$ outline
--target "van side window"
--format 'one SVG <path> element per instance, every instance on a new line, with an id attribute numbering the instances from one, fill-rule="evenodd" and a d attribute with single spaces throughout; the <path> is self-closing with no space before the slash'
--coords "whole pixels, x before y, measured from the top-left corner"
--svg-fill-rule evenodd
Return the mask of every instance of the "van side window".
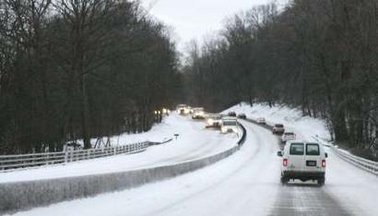
<path id="1" fill-rule="evenodd" d="M 290 150 L 290 155 L 303 155 L 304 153 L 304 144 L 302 143 L 293 143 L 292 145 L 291 143 Z"/>
<path id="2" fill-rule="evenodd" d="M 306 155 L 320 155 L 319 145 L 317 144 L 307 144 L 306 147 Z"/>

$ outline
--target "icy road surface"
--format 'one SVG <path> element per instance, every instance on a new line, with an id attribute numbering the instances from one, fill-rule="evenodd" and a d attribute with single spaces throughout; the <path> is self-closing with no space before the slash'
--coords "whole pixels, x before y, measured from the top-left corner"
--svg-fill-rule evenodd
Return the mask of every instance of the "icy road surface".
<path id="1" fill-rule="evenodd" d="M 202 121 L 194 121 L 187 117 L 183 117 L 173 113 L 165 119 L 163 123 L 154 128 L 151 132 L 144 134 L 130 136 L 132 140 L 141 139 L 145 140 L 152 137 L 158 140 L 163 140 L 164 137 L 170 137 L 174 134 L 179 134 L 179 137 L 168 143 L 150 147 L 144 152 L 126 155 L 120 155 L 77 162 L 36 168 L 6 173 L 0 173 L 0 183 L 7 182 L 26 181 L 33 180 L 59 178 L 94 174 L 119 172 L 180 163 L 212 155 L 222 152 L 235 146 L 239 138 L 234 134 L 230 134 L 224 135 L 217 131 L 209 129 L 205 129 L 205 123 Z M 126 134 L 122 139 L 128 139 Z"/>

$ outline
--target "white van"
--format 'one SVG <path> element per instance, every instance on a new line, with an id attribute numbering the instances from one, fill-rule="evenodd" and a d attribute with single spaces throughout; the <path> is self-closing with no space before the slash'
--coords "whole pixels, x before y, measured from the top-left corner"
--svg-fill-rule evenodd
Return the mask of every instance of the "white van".
<path id="1" fill-rule="evenodd" d="M 293 132 L 291 132 L 285 131 L 281 137 L 281 143 L 285 144 L 287 141 L 291 140 L 295 140 L 296 138 L 296 134 Z"/>
<path id="2" fill-rule="evenodd" d="M 281 176 L 281 183 L 284 184 L 288 183 L 289 180 L 293 179 L 298 179 L 302 181 L 317 180 L 318 185 L 320 186 L 324 185 L 325 181 L 326 163 L 326 159 L 328 156 L 321 144 L 314 142 L 303 141 L 295 140 L 288 140 L 283 150 L 278 152 L 277 155 L 282 157 Z"/>
<path id="3" fill-rule="evenodd" d="M 236 118 L 234 117 L 223 117 L 221 121 L 220 126 L 221 133 L 227 133 L 229 132 L 233 133 L 237 133 L 238 131 L 238 122 Z"/>

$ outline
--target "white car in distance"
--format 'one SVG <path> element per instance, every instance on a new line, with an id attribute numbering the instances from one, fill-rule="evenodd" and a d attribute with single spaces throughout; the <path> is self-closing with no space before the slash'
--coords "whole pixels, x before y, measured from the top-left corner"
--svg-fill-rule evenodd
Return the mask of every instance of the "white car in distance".
<path id="1" fill-rule="evenodd" d="M 238 122 L 236 117 L 225 117 L 223 118 L 222 118 L 220 126 L 221 133 L 229 133 L 229 132 L 233 133 L 237 133 L 238 131 Z"/>
<path id="2" fill-rule="evenodd" d="M 266 121 L 264 117 L 258 117 L 260 118 L 256 118 L 258 119 L 256 120 L 258 124 L 266 124 Z"/>
<path id="3" fill-rule="evenodd" d="M 206 126 L 207 128 L 212 127 L 216 128 L 220 127 L 221 121 L 222 118 L 220 114 L 209 114 L 206 119 Z"/>
<path id="4" fill-rule="evenodd" d="M 289 131 L 285 131 L 281 137 L 281 143 L 285 144 L 287 141 L 291 140 L 295 140 L 296 138 L 296 134 L 293 132 Z"/>
<path id="5" fill-rule="evenodd" d="M 193 108 L 193 112 L 192 117 L 194 119 L 204 119 L 205 117 L 205 112 L 203 107 L 195 107 L 197 108 Z"/>

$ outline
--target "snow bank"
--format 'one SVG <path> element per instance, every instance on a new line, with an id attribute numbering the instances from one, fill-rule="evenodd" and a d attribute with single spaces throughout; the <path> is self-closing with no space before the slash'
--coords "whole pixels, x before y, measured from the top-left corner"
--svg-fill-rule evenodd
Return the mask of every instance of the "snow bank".
<path id="1" fill-rule="evenodd" d="M 211 156 L 206 156 L 202 158 L 196 158 L 190 161 L 186 162 L 162 166 L 158 166 L 149 168 L 119 172 L 77 176 L 73 176 L 62 178 L 33 180 L 29 181 L 7 182 L 0 184 L 0 214 L 7 212 L 31 208 L 33 207 L 46 205 L 63 201 L 92 196 L 98 194 L 116 191 L 134 187 L 148 183 L 158 181 L 196 170 L 212 164 L 229 156 L 238 150 L 240 145 L 244 143 L 245 135 L 243 134 L 237 144 L 235 143 L 233 147 Z M 245 134 L 245 129 L 243 129 Z"/>
<path id="2" fill-rule="evenodd" d="M 252 108 L 248 103 L 240 103 L 222 112 L 222 114 L 226 114 L 230 111 L 233 111 L 237 113 L 245 113 L 248 118 L 252 119 L 256 119 L 263 116 L 266 120 L 267 124 L 272 125 L 276 123 L 281 123 L 285 125 L 286 130 L 291 130 L 297 133 L 300 139 L 311 140 L 313 136 L 318 136 L 323 139 L 328 140 L 330 139 L 330 136 L 325 120 L 312 118 L 307 116 L 303 116 L 300 110 L 294 108 L 290 108 L 286 106 L 276 105 L 271 108 L 266 104 L 254 104 Z"/>
<path id="3" fill-rule="evenodd" d="M 210 157 L 184 163 L 147 169 L 131 171 L 128 172 L 86 176 L 48 180 L 41 180 L 37 181 L 2 184 L 0 188 L 0 213 L 8 211 L 23 209 L 37 206 L 46 205 L 62 201 L 67 200 L 91 196 L 102 193 L 125 189 L 141 185 L 150 182 L 157 181 L 169 178 L 198 169 L 214 163 L 231 155 L 240 147 L 236 146 L 226 151 Z"/>
<path id="4" fill-rule="evenodd" d="M 140 133 L 125 133 L 118 135 L 110 137 L 109 141 L 112 146 L 117 145 L 125 145 L 142 142 L 146 142 L 147 141 L 153 143 L 162 143 L 166 142 L 174 137 L 174 135 L 172 132 L 172 125 L 177 123 L 177 117 L 174 113 L 170 115 L 163 118 L 161 123 L 154 124 L 150 130 L 146 132 Z M 108 137 L 102 137 L 102 141 L 101 146 L 104 146 L 107 141 Z M 90 140 L 93 147 L 97 141 L 97 137 Z M 77 143 L 83 146 L 83 140 L 76 140 Z"/>
<path id="5" fill-rule="evenodd" d="M 134 142 L 139 139 L 144 140 L 148 139 L 149 135 L 153 138 L 157 139 L 172 136 L 179 133 L 178 139 L 174 138 L 172 142 L 162 145 L 148 147 L 147 151 L 136 154 L 126 155 L 119 155 L 75 162 L 64 164 L 51 165 L 14 171 L 15 172 L 0 173 L 0 183 L 4 183 L 24 181 L 31 181 L 47 179 L 65 178 L 78 176 L 122 172 L 139 169 L 143 169 L 174 164 L 214 155 L 227 150 L 233 147 L 237 141 L 237 137 L 230 134 L 224 135 L 216 131 L 204 129 L 206 123 L 199 121 L 195 121 L 172 113 L 170 116 L 166 118 L 163 124 L 157 125 L 149 132 L 142 134 L 136 134 L 129 137 L 125 134 L 122 139 L 126 142 Z"/>

